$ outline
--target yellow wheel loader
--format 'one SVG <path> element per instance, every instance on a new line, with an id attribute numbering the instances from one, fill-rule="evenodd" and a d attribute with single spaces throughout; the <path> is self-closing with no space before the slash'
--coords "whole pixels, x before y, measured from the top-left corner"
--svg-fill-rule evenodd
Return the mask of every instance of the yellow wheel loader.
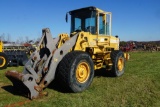
<path id="1" fill-rule="evenodd" d="M 94 76 L 94 70 L 103 68 L 105 65 L 106 71 L 112 72 L 112 75 L 116 77 L 120 76 L 124 73 L 125 63 L 125 58 L 123 52 L 119 50 L 119 40 L 118 36 L 111 36 L 111 12 L 106 12 L 102 10 L 92 6 L 90 7 L 80 8 L 80 9 L 69 11 L 66 15 L 66 20 L 67 22 L 69 13 L 71 17 L 71 32 L 69 35 L 64 33 L 59 35 L 58 37 L 53 39 L 49 28 L 42 29 L 42 35 L 41 39 L 37 48 L 30 57 L 29 61 L 25 65 L 22 73 L 15 71 L 6 71 L 6 77 L 10 79 L 15 87 L 22 89 L 29 94 L 30 99 L 36 98 L 43 93 L 43 91 L 56 77 L 60 81 L 59 84 L 63 86 L 73 92 L 81 92 L 90 86 Z"/>
<path id="2" fill-rule="evenodd" d="M 0 39 L 0 70 L 7 68 L 8 64 L 8 59 L 7 55 L 3 52 L 3 43 Z"/>

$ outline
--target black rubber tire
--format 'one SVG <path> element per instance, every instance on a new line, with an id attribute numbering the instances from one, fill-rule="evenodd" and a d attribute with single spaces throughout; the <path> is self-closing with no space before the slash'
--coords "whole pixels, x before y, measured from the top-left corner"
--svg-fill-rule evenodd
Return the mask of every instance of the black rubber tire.
<path id="1" fill-rule="evenodd" d="M 124 74 L 125 62 L 124 53 L 123 52 L 119 50 L 114 50 L 116 51 L 112 51 L 111 54 L 111 59 L 113 64 L 111 70 L 112 76 L 117 77 L 118 77 Z M 122 70 L 118 70 L 118 62 L 119 58 L 122 58 L 123 62 L 123 69 Z"/>
<path id="2" fill-rule="evenodd" d="M 88 88 L 90 85 L 93 79 L 94 75 L 94 64 L 89 54 L 85 52 L 78 51 L 75 51 L 71 52 L 65 55 L 63 59 L 61 61 L 58 66 L 56 78 L 58 78 L 58 80 L 61 86 L 65 88 L 67 90 L 71 92 L 81 92 Z M 84 83 L 79 82 L 76 77 L 76 71 L 78 64 L 83 63 L 81 62 L 87 63 L 89 67 L 90 72 L 88 77 Z"/>
<path id="3" fill-rule="evenodd" d="M 6 69 L 8 65 L 8 58 L 6 54 L 1 52 L 0 53 L 0 71 L 2 69 Z M 5 60 L 5 63 L 2 67 L 1 63 L 2 65 L 4 62 Z M 3 59 L 4 59 L 4 60 L 3 61 Z"/>

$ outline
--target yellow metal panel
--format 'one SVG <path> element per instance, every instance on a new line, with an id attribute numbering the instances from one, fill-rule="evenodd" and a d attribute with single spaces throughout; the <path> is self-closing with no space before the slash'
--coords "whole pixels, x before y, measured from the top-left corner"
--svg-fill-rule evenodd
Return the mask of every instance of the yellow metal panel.
<path id="1" fill-rule="evenodd" d="M 100 13 L 107 14 L 111 14 L 111 12 L 107 12 L 102 10 L 98 8 L 95 9 Z"/>
<path id="2" fill-rule="evenodd" d="M 115 50 L 119 50 L 119 38 L 113 37 L 115 36 L 110 36 L 110 45 L 112 48 L 113 46 Z"/>
<path id="3" fill-rule="evenodd" d="M 4 42 L 0 41 L 0 52 L 3 52 L 3 43 Z"/>

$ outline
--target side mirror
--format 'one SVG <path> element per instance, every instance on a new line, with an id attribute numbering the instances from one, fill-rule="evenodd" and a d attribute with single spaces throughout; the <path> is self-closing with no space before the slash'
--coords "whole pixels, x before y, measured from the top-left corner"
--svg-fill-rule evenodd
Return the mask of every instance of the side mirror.
<path id="1" fill-rule="evenodd" d="M 66 22 L 68 22 L 68 13 L 66 13 L 66 17 L 65 18 Z"/>

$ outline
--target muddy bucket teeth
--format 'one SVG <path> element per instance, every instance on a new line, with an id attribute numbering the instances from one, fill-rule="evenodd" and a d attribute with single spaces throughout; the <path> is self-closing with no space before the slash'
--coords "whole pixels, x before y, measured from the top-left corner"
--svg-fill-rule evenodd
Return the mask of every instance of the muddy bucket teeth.
<path id="1" fill-rule="evenodd" d="M 24 96 L 25 96 L 31 99 L 36 98 L 39 96 L 39 92 L 37 92 L 34 88 L 34 86 L 38 85 L 33 81 L 33 78 L 31 78 L 27 75 L 20 73 L 19 73 L 16 71 L 7 71 L 5 74 L 5 75 L 13 84 L 14 88 L 21 92 L 23 92 Z"/>

